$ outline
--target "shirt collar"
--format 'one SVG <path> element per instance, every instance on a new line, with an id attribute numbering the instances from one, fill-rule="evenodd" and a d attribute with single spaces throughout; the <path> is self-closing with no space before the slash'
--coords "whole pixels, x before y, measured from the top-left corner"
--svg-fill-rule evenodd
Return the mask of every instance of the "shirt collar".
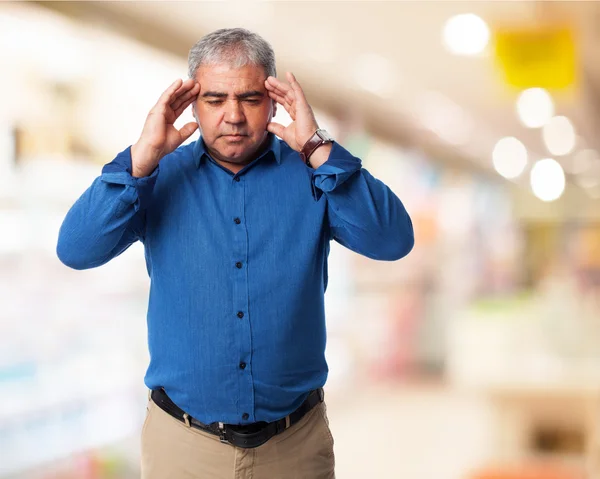
<path id="1" fill-rule="evenodd" d="M 272 154 L 279 165 L 281 162 L 280 140 L 272 133 L 268 133 L 268 146 L 261 156 L 265 156 L 268 154 Z M 195 142 L 193 150 L 196 167 L 199 168 L 201 164 L 209 155 L 202 137 L 200 136 Z"/>

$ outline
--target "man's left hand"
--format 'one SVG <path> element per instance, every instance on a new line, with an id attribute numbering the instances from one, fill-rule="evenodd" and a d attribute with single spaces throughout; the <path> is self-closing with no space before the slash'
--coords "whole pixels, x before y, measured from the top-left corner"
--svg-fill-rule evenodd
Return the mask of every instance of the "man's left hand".
<path id="1" fill-rule="evenodd" d="M 300 152 L 305 143 L 311 138 L 319 127 L 312 109 L 308 103 L 300 85 L 292 73 L 287 72 L 286 75 L 289 85 L 280 81 L 274 77 L 269 76 L 265 82 L 265 86 L 271 98 L 283 106 L 293 120 L 291 124 L 286 127 L 278 123 L 270 122 L 267 126 L 267 130 L 281 138 L 292 148 L 296 151 Z M 314 154 L 319 161 L 313 161 L 311 155 L 311 162 L 315 168 L 327 159 L 326 156 L 320 162 L 322 154 L 317 155 L 317 153 L 325 153 L 324 148 L 320 147 Z"/>

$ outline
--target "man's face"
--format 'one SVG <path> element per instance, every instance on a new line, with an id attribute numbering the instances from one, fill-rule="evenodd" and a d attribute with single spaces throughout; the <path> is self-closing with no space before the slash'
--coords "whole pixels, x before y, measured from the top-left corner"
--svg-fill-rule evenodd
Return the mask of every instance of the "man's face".
<path id="1" fill-rule="evenodd" d="M 262 144 L 267 134 L 266 127 L 275 113 L 275 102 L 268 96 L 264 83 L 267 75 L 262 67 L 254 65 L 248 65 L 237 69 L 225 64 L 199 66 L 194 79 L 200 84 L 200 92 L 194 106 L 204 141 L 210 153 L 215 159 L 240 164 L 249 162 Z"/>

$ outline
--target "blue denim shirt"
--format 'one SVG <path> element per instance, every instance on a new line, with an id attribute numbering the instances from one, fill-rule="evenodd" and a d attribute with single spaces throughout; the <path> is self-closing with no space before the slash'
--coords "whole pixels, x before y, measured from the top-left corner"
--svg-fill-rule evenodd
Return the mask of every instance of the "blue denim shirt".
<path id="1" fill-rule="evenodd" d="M 163 387 L 177 405 L 199 421 L 240 424 L 281 419 L 297 408 L 311 390 L 325 385 L 328 369 L 324 355 L 326 342 L 324 296 L 327 286 L 327 261 L 331 239 L 360 254 L 379 260 L 396 260 L 408 254 L 414 244 L 412 221 L 395 193 L 361 167 L 361 161 L 335 142 L 327 161 L 315 170 L 306 166 L 294 150 L 271 134 L 268 147 L 261 156 L 235 174 L 215 162 L 208 154 L 201 138 L 166 155 L 148 178 L 132 177 L 130 147 L 119 154 L 68 211 L 60 230 L 56 253 L 64 264 L 78 270 L 100 266 L 125 251 L 134 241 L 142 240 L 151 284 L 147 318 L 150 361 L 144 381 L 149 389 Z"/>

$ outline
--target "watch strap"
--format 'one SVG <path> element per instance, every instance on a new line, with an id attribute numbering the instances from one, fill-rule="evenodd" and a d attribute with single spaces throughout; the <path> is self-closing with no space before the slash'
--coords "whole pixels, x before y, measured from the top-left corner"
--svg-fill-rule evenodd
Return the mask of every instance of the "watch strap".
<path id="1" fill-rule="evenodd" d="M 313 135 L 303 146 L 299 154 L 302 160 L 310 167 L 309 161 L 310 157 L 314 152 L 317 148 L 324 144 L 330 143 L 333 141 L 330 139 L 326 139 L 319 135 L 320 130 L 317 130 Z M 323 135 L 328 138 L 327 134 Z"/>

